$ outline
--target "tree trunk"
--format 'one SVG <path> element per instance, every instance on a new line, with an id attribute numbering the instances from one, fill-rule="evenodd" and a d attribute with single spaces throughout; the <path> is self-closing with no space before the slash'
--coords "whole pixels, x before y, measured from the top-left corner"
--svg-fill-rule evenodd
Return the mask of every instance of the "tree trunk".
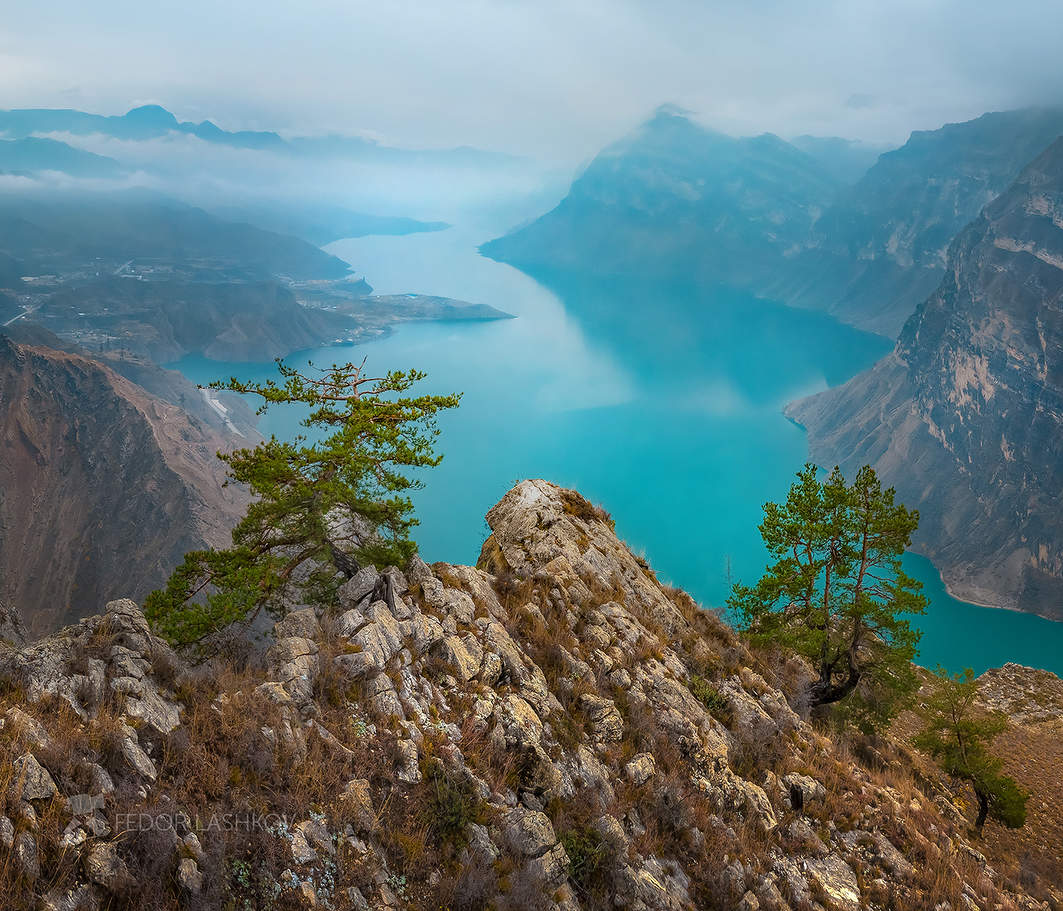
<path id="1" fill-rule="evenodd" d="M 976 789 L 976 793 L 979 804 L 979 810 L 975 825 L 977 831 L 981 833 L 984 824 L 988 814 L 989 805 L 988 796 Z"/>
<path id="2" fill-rule="evenodd" d="M 837 702 L 849 695 L 857 686 L 861 677 L 860 669 L 850 667 L 849 674 L 845 680 L 836 684 L 831 683 L 829 672 L 827 676 L 821 675 L 820 679 L 810 687 L 809 692 L 810 706 L 813 708 Z"/>
<path id="3" fill-rule="evenodd" d="M 336 545 L 331 539 L 327 539 L 328 544 L 332 561 L 335 567 L 348 578 L 352 578 L 359 571 L 360 567 L 359 563 L 349 554 Z"/>

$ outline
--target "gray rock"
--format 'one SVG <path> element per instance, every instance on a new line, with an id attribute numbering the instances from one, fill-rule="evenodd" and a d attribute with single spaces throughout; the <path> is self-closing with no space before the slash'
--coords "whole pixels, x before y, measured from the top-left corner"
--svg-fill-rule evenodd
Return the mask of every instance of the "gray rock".
<path id="1" fill-rule="evenodd" d="M 474 651 L 477 647 L 475 641 L 470 638 L 466 640 L 456 635 L 452 635 L 442 640 L 437 647 L 440 658 L 450 667 L 457 678 L 462 681 L 467 681 L 473 679 L 479 671 L 482 663 L 482 649 Z"/>
<path id="2" fill-rule="evenodd" d="M 163 698 L 154 686 L 141 688 L 141 693 L 134 698 L 126 698 L 124 705 L 125 714 L 132 718 L 138 719 L 147 727 L 158 735 L 166 735 L 175 730 L 180 724 L 180 710 L 178 706 Z"/>
<path id="3" fill-rule="evenodd" d="M 339 588 L 337 594 L 340 604 L 345 608 L 354 608 L 366 597 L 375 590 L 380 579 L 379 572 L 372 566 L 364 566 L 356 574 Z"/>
<path id="4" fill-rule="evenodd" d="M 809 879 L 817 884 L 837 911 L 861 911 L 861 895 L 858 881 L 852 870 L 838 854 L 828 854 L 826 857 L 808 860 L 807 867 Z"/>
<path id="5" fill-rule="evenodd" d="M 294 863 L 301 866 L 316 863 L 318 859 L 318 853 L 310 843 L 305 832 L 301 831 L 297 827 L 293 830 L 290 845 L 291 855 Z"/>
<path id="6" fill-rule="evenodd" d="M 135 731 L 127 727 L 124 734 L 120 740 L 120 751 L 129 769 L 141 777 L 150 781 L 155 781 L 158 773 L 155 765 L 140 746 L 136 738 Z"/>
<path id="7" fill-rule="evenodd" d="M 13 844 L 13 856 L 19 870 L 29 883 L 35 883 L 40 875 L 40 865 L 37 842 L 34 836 L 28 831 L 22 831 L 15 836 Z"/>
<path id="8" fill-rule="evenodd" d="M 351 608 L 343 612 L 336 620 L 336 630 L 339 635 L 344 638 L 350 639 L 369 621 L 361 610 L 355 608 Z"/>
<path id="9" fill-rule="evenodd" d="M 407 784 L 416 784 L 421 781 L 422 775 L 419 763 L 419 752 L 417 746 L 412 740 L 404 739 L 396 742 L 397 760 L 396 777 L 401 781 Z"/>
<path id="10" fill-rule="evenodd" d="M 507 812 L 501 821 L 506 840 L 512 850 L 519 855 L 525 857 L 540 857 L 558 843 L 550 818 L 544 813 L 519 807 Z"/>
<path id="11" fill-rule="evenodd" d="M 21 800 L 28 801 L 49 799 L 58 794 L 58 789 L 51 775 L 37 760 L 31 753 L 26 752 L 13 761 L 13 776 L 11 788 L 13 793 Z"/>
<path id="12" fill-rule="evenodd" d="M 311 845 L 321 854 L 328 856 L 335 856 L 335 845 L 327 827 L 321 822 L 316 819 L 311 819 L 298 822 L 293 831 L 302 834 L 306 842 Z"/>
<path id="13" fill-rule="evenodd" d="M 49 891 L 41 900 L 40 911 L 98 911 L 100 904 L 95 887 L 87 882 L 73 888 L 65 890 L 58 887 Z"/>
<path id="14" fill-rule="evenodd" d="M 341 800 L 346 818 L 358 833 L 371 831 L 375 824 L 376 816 L 373 806 L 369 781 L 365 779 L 352 779 L 345 787 L 341 795 Z"/>
<path id="15" fill-rule="evenodd" d="M 25 627 L 18 612 L 4 601 L 0 601 L 0 642 L 19 647 L 25 645 L 26 641 Z"/>
<path id="16" fill-rule="evenodd" d="M 52 747 L 52 740 L 43 726 L 34 718 L 16 706 L 12 706 L 5 714 L 5 722 L 11 726 L 16 736 L 20 737 L 27 742 L 32 749 L 46 751 Z"/>
<path id="17" fill-rule="evenodd" d="M 644 752 L 636 755 L 625 765 L 625 773 L 629 781 L 637 787 L 640 787 L 656 774 L 656 764 L 652 754 Z"/>
<path id="18" fill-rule="evenodd" d="M 592 738 L 601 743 L 618 741 L 623 738 L 624 726 L 623 719 L 612 699 L 585 694 L 580 697 L 580 705 L 587 717 Z"/>
<path id="19" fill-rule="evenodd" d="M 793 806 L 795 793 L 800 795 L 798 799 L 804 808 L 824 799 L 826 790 L 823 784 L 810 777 L 796 773 L 790 773 L 782 777 L 782 782 L 787 791 L 787 795 Z"/>
<path id="20" fill-rule="evenodd" d="M 203 874 L 199 869 L 197 861 L 190 857 L 184 857 L 179 861 L 175 877 L 177 884 L 183 891 L 196 896 L 201 892 L 204 879 Z"/>
<path id="21" fill-rule="evenodd" d="M 111 891 L 129 876 L 124 863 L 119 856 L 115 844 L 108 842 L 97 842 L 91 846 L 83 858 L 82 864 L 86 877 L 92 882 Z"/>
<path id="22" fill-rule="evenodd" d="M 278 640 L 291 637 L 301 638 L 313 640 L 320 636 L 320 626 L 314 609 L 309 607 L 292 611 L 273 625 L 274 638 Z"/>

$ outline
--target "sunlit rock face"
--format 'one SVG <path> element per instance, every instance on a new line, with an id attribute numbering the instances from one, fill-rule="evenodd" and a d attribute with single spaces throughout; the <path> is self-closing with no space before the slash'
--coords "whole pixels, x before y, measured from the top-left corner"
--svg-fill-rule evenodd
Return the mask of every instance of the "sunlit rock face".
<path id="1" fill-rule="evenodd" d="M 1063 142 L 1054 143 L 952 243 L 942 284 L 906 323 L 893 354 L 843 387 L 791 405 L 790 414 L 809 428 L 812 452 L 817 461 L 851 467 L 867 462 L 874 464 L 907 502 L 921 508 L 920 546 L 937 561 L 956 595 L 984 603 L 1063 617 L 1063 524 L 1057 502 L 1063 479 L 1063 315 Z"/>

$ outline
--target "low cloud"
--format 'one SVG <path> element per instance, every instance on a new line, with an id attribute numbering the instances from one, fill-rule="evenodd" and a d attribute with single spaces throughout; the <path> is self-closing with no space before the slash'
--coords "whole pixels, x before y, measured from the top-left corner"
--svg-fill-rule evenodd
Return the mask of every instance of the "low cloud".
<path id="1" fill-rule="evenodd" d="M 572 168 L 667 100 L 700 112 L 700 119 L 731 133 L 829 134 L 901 143 L 909 132 L 979 115 L 987 110 L 1063 100 L 1062 5 L 1055 0 L 1015 0 L 1005 8 L 988 0 L 758 0 L 743 4 L 704 3 L 700 0 L 588 0 L 577 5 L 556 0 L 443 0 L 437 3 L 312 0 L 296 5 L 273 0 L 162 0 L 153 4 L 118 0 L 102 5 L 60 0 L 47 5 L 17 4 L 5 12 L 4 36 L 0 39 L 0 106 L 69 106 L 73 86 L 79 106 L 113 114 L 143 100 L 160 101 L 184 119 L 213 119 L 225 127 L 372 134 L 391 144 L 440 147 L 467 144 L 541 158 Z"/>

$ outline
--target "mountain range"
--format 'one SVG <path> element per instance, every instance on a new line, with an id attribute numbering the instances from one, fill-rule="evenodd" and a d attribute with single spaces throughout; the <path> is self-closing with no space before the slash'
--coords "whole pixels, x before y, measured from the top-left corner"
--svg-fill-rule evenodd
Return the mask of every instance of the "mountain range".
<path id="1" fill-rule="evenodd" d="M 655 277 L 681 274 L 705 283 L 737 286 L 784 303 L 823 310 L 855 326 L 895 337 L 905 320 L 941 280 L 949 241 L 1063 130 L 1063 108 L 1039 108 L 989 114 L 972 121 L 914 133 L 902 148 L 883 153 L 861 178 L 850 185 L 841 177 L 855 172 L 838 166 L 838 142 L 797 137 L 792 144 L 772 135 L 736 139 L 703 128 L 672 108 L 663 108 L 631 135 L 604 150 L 573 183 L 563 202 L 540 218 L 484 245 L 483 252 L 545 279 L 558 272 Z"/>
<path id="2" fill-rule="evenodd" d="M 1063 139 L 1058 139 L 1029 165 L 1011 187 L 989 204 L 951 243 L 941 284 L 907 321 L 892 353 L 870 370 L 839 387 L 792 405 L 787 414 L 807 427 L 812 455 L 821 465 L 839 464 L 849 472 L 866 463 L 873 465 L 906 503 L 920 508 L 921 521 L 917 545 L 934 559 L 949 587 L 959 597 L 988 605 L 1032 611 L 1063 620 L 1063 521 L 1057 504 L 1063 485 Z"/>
<path id="3" fill-rule="evenodd" d="M 334 135 L 285 138 L 275 131 L 225 130 L 208 119 L 199 122 L 179 121 L 174 114 L 156 103 L 135 107 L 122 115 L 101 115 L 70 109 L 17 109 L 0 111 L 0 134 L 15 139 L 52 134 L 69 134 L 74 136 L 99 135 L 126 141 L 143 141 L 162 138 L 175 134 L 192 136 L 208 143 L 236 148 L 321 159 L 334 158 L 349 158 L 393 163 L 432 162 L 471 167 L 506 165 L 514 161 L 511 156 L 464 146 L 447 149 L 408 149 L 385 146 L 365 137 Z"/>

